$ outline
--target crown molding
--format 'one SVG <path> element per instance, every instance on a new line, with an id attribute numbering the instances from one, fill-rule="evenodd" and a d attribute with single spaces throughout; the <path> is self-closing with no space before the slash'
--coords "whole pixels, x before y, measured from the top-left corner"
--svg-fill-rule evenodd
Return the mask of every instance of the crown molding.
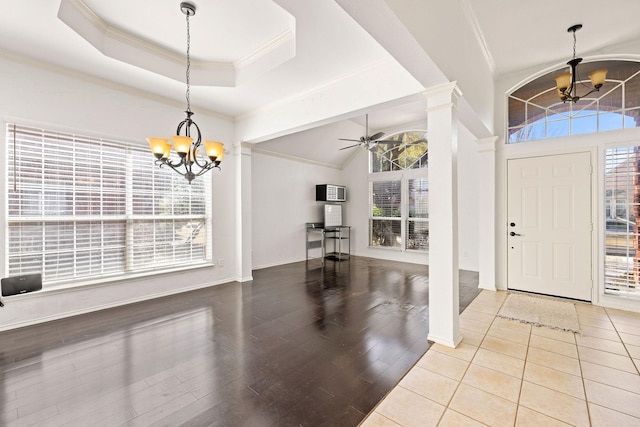
<path id="1" fill-rule="evenodd" d="M 181 53 L 176 52 L 112 26 L 100 17 L 81 0 L 61 0 L 57 18 L 104 55 L 180 82 L 184 81 L 185 56 Z M 287 29 L 275 37 L 264 42 L 252 52 L 232 62 L 191 60 L 191 84 L 200 86 L 235 87 L 254 77 L 265 73 L 295 57 L 296 53 L 295 44 L 296 40 L 295 19 L 290 17 Z"/>

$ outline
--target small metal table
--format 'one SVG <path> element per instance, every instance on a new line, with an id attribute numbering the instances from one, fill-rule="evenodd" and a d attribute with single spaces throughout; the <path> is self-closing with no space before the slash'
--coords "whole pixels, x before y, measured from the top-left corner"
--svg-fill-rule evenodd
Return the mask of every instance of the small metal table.
<path id="1" fill-rule="evenodd" d="M 321 256 L 323 265 L 325 258 L 340 261 L 347 259 L 350 255 L 350 232 L 351 226 L 344 226 L 346 225 L 325 227 L 323 223 L 306 223 L 306 259 L 309 260 L 309 249 L 317 248 L 321 248 Z M 333 252 L 326 253 L 326 244 L 327 240 L 333 240 Z M 347 253 L 343 252 L 342 240 L 346 241 Z M 314 239 L 313 236 L 318 236 L 319 238 Z"/>

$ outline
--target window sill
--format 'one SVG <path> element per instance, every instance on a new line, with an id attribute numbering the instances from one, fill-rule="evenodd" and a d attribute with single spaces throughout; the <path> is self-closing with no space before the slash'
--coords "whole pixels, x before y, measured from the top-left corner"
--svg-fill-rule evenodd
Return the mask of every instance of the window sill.
<path id="1" fill-rule="evenodd" d="M 369 249 L 380 250 L 387 250 L 397 252 L 403 252 L 402 248 L 390 246 L 375 246 L 369 245 L 368 247 Z"/>
<path id="2" fill-rule="evenodd" d="M 3 300 L 10 301 L 15 298 L 26 299 L 46 295 L 52 295 L 80 290 L 89 289 L 122 284 L 135 279 L 150 279 L 157 276 L 162 276 L 170 274 L 209 268 L 215 267 L 215 263 L 211 262 L 204 262 L 199 264 L 184 266 L 168 269 L 164 269 L 161 271 L 149 271 L 138 273 L 125 275 L 121 275 L 100 279 L 80 281 L 69 284 L 44 285 L 42 290 L 35 292 L 4 297 L 2 297 Z"/>
<path id="3" fill-rule="evenodd" d="M 369 249 L 380 250 L 388 250 L 398 252 L 403 252 L 421 254 L 428 254 L 429 252 L 428 250 L 410 249 L 404 249 L 396 247 L 379 246 L 375 246 L 369 245 L 368 247 Z"/>

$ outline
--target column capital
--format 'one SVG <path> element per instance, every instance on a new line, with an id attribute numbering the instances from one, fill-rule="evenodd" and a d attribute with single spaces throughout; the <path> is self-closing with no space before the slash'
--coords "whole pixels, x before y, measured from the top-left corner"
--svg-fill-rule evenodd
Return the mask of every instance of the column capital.
<path id="1" fill-rule="evenodd" d="M 491 152 L 495 152 L 496 148 L 497 142 L 499 138 L 498 136 L 491 136 L 491 137 L 476 139 L 477 147 L 477 152 L 480 153 Z"/>
<path id="2" fill-rule="evenodd" d="M 233 146 L 236 153 L 238 153 L 242 155 L 251 155 L 254 144 L 240 141 L 233 143 Z"/>
<path id="3" fill-rule="evenodd" d="M 422 93 L 428 100 L 443 96 L 450 96 L 456 99 L 460 98 L 462 96 L 462 92 L 457 85 L 457 81 L 452 81 L 454 82 L 450 82 L 430 87 L 425 89 Z M 432 106 L 436 106 L 439 104 L 437 102 Z"/>

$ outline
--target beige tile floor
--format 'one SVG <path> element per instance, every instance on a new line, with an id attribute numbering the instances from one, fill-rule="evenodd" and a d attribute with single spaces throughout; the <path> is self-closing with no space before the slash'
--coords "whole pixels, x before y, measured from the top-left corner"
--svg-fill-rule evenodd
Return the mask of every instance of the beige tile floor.
<path id="1" fill-rule="evenodd" d="M 483 291 L 461 315 L 460 324 L 463 341 L 455 350 L 435 343 L 411 370 L 362 423 L 362 427 L 395 426 L 568 426 L 640 426 L 640 313 L 636 313 L 593 306 L 585 303 L 575 303 L 582 334 L 577 334 L 524 324 L 495 317 L 508 293 Z"/>

